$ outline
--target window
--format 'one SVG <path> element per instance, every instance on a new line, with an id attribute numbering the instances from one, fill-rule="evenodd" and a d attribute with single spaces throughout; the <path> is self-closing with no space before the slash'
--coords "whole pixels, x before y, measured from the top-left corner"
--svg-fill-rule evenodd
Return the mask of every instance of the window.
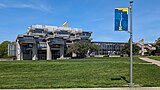
<path id="1" fill-rule="evenodd" d="M 33 46 L 33 44 L 24 44 L 23 46 L 23 50 L 27 50 L 28 48 L 32 48 Z"/>
<path id="2" fill-rule="evenodd" d="M 87 32 L 83 32 L 82 34 L 81 32 L 81 36 L 91 36 L 91 34 Z"/>
<path id="3" fill-rule="evenodd" d="M 70 34 L 70 36 L 75 36 L 75 34 Z"/>
<path id="4" fill-rule="evenodd" d="M 61 38 L 55 38 L 51 40 L 54 42 L 59 41 L 63 41 L 63 39 Z"/>
<path id="5" fill-rule="evenodd" d="M 39 42 L 46 42 L 46 40 L 44 39 L 38 39 Z"/>
<path id="6" fill-rule="evenodd" d="M 53 35 L 53 32 L 48 32 L 48 35 Z"/>
<path id="7" fill-rule="evenodd" d="M 56 34 L 71 34 L 67 31 L 61 31 Z"/>
<path id="8" fill-rule="evenodd" d="M 27 36 L 22 38 L 25 40 L 33 40 L 34 38 L 30 36 Z"/>
<path id="9" fill-rule="evenodd" d="M 60 45 L 58 44 L 54 44 L 50 47 L 53 48 L 60 48 Z"/>
<path id="10" fill-rule="evenodd" d="M 72 43 L 72 41 L 67 40 L 66 43 Z"/>
<path id="11" fill-rule="evenodd" d="M 39 45 L 38 43 L 38 48 L 46 48 L 48 46 L 44 43 L 40 43 Z"/>
<path id="12" fill-rule="evenodd" d="M 33 33 L 44 33 L 44 30 L 42 29 L 36 29 L 31 32 Z"/>

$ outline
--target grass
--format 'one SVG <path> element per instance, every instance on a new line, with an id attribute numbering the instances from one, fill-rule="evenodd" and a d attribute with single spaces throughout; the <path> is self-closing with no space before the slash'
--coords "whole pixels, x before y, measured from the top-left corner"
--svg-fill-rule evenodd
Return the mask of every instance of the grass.
<path id="1" fill-rule="evenodd" d="M 160 56 L 146 56 L 151 59 L 158 60 L 160 61 Z"/>
<path id="2" fill-rule="evenodd" d="M 129 77 L 129 58 L 91 58 L 85 59 L 69 60 L 47 61 L 12 61 L 0 62 L 0 88 L 79 88 L 84 87 L 82 88 L 107 87 L 123 87 L 127 85 L 127 84 L 128 83 L 123 80 L 119 80 L 113 81 L 111 79 L 112 77 L 125 76 L 128 81 Z M 137 58 L 134 58 L 133 61 L 133 68 L 133 82 L 142 86 L 160 86 L 160 67 L 159 67 L 155 65 L 145 64 L 141 64 L 147 62 L 142 61 Z"/>

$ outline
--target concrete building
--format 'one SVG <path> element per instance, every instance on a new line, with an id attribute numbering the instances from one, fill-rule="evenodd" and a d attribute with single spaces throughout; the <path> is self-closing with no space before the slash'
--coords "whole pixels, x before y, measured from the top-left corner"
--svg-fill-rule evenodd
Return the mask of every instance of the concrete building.
<path id="1" fill-rule="evenodd" d="M 114 42 L 92 42 L 92 43 L 97 45 L 101 47 L 101 49 L 96 51 L 91 54 L 95 55 L 120 55 L 120 52 L 125 45 L 126 44 L 128 43 Z"/>
<path id="2" fill-rule="evenodd" d="M 155 51 L 156 49 L 156 47 L 152 44 L 154 43 L 146 43 L 145 44 L 144 39 L 143 39 L 136 43 L 137 45 L 140 49 L 139 54 L 142 56 L 147 55 L 151 55 L 152 51 Z"/>
<path id="3" fill-rule="evenodd" d="M 9 56 L 16 56 L 16 59 L 19 60 L 50 60 L 60 58 L 65 58 L 63 57 L 67 56 L 67 48 L 73 43 L 78 41 L 85 42 L 90 42 L 92 39 L 90 37 L 92 33 L 93 32 L 86 32 L 79 28 L 72 28 L 68 27 L 68 22 L 65 22 L 62 26 L 58 27 L 58 26 L 38 25 L 34 25 L 30 26 L 25 34 L 21 34 L 17 36 L 15 45 L 14 43 L 8 46 L 9 50 Z"/>
<path id="4" fill-rule="evenodd" d="M 34 25 L 30 26 L 25 34 L 19 34 L 16 39 L 16 42 L 13 44 L 8 45 L 8 55 L 16 57 L 15 59 L 20 60 L 44 60 L 61 59 L 67 57 L 74 57 L 78 56 L 74 53 L 72 53 L 72 55 L 67 54 L 67 50 L 69 46 L 75 42 L 90 42 L 93 44 L 95 44 L 101 47 L 101 49 L 93 52 L 90 55 L 94 56 L 99 55 L 118 55 L 122 54 L 120 53 L 122 49 L 127 43 L 119 42 L 91 42 L 92 38 L 90 38 L 92 33 L 93 32 L 86 32 L 79 28 L 72 28 L 68 27 L 68 22 L 65 22 L 62 26 L 58 27 L 59 26 L 38 25 Z M 142 56 L 146 54 L 146 53 L 150 53 L 156 49 L 153 45 L 148 43 L 144 43 L 144 40 L 142 40 L 135 44 L 141 48 L 141 49 L 139 52 Z"/>
<path id="5" fill-rule="evenodd" d="M 97 45 L 101 47 L 101 49 L 96 51 L 92 53 L 93 56 L 98 55 L 103 55 L 101 56 L 106 55 L 120 55 L 121 53 L 122 48 L 128 43 L 120 42 L 92 42 L 92 43 Z M 140 41 L 136 43 L 132 43 L 135 44 L 140 48 L 139 53 L 139 55 L 143 56 L 148 55 L 154 55 L 154 53 L 158 55 L 160 55 L 159 52 L 156 52 L 156 48 L 154 44 L 155 43 L 146 43 L 145 44 L 144 39 L 140 40 Z"/>

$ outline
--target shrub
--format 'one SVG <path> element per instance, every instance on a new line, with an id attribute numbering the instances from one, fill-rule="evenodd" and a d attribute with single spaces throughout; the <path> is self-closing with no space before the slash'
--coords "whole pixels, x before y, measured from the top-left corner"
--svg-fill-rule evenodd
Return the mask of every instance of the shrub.
<path id="1" fill-rule="evenodd" d="M 109 55 L 105 55 L 102 57 L 109 57 Z"/>

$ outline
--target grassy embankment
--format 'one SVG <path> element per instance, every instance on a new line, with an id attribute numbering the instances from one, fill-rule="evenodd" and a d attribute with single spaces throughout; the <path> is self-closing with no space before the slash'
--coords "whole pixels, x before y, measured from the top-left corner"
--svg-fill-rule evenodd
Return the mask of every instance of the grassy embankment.
<path id="1" fill-rule="evenodd" d="M 148 58 L 160 61 L 160 56 L 147 56 Z"/>
<path id="2" fill-rule="evenodd" d="M 125 76 L 129 81 L 129 58 L 92 58 L 86 59 L 70 60 L 48 61 L 8 61 L 0 62 L 0 88 L 73 88 L 82 87 L 86 88 L 91 87 L 122 87 L 128 85 L 126 84 L 128 83 L 123 80 L 113 81 L 110 79 L 113 77 L 121 76 Z M 141 86 L 160 86 L 160 67 L 159 67 L 155 65 L 147 64 L 142 64 L 147 62 L 142 61 L 137 58 L 133 58 L 133 82 Z"/>

